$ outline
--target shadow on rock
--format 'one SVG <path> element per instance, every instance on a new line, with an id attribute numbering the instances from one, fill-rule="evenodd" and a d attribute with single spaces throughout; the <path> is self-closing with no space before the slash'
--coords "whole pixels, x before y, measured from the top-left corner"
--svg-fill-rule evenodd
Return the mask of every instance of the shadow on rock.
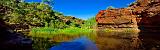
<path id="1" fill-rule="evenodd" d="M 1 20 L 0 21 L 0 50 L 32 50 L 32 40 L 30 39 L 25 38 L 19 33 L 17 33 L 10 29 L 10 27 Z"/>

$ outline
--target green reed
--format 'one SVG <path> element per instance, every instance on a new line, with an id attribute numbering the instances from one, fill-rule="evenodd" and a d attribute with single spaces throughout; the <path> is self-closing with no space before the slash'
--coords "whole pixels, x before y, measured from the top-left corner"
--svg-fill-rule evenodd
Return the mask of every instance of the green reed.
<path id="1" fill-rule="evenodd" d="M 57 29 L 46 27 L 43 28 L 33 28 L 30 33 L 29 35 L 33 37 L 38 37 L 49 38 L 53 38 L 55 36 L 63 34 L 63 35 L 74 36 L 85 36 L 91 38 L 93 38 L 91 37 L 96 35 L 96 33 L 94 29 L 85 29 L 74 27 L 62 29 Z"/>
<path id="2" fill-rule="evenodd" d="M 35 50 L 46 50 L 50 48 L 52 46 L 58 43 L 72 40 L 78 38 L 82 36 L 84 36 L 92 40 L 93 42 L 95 40 L 96 34 L 96 33 L 94 29 L 85 29 L 73 27 L 71 28 L 60 29 L 56 29 L 48 27 L 44 27 L 40 28 L 32 28 L 31 32 L 29 34 L 30 37 L 31 35 L 34 42 L 33 47 Z"/>

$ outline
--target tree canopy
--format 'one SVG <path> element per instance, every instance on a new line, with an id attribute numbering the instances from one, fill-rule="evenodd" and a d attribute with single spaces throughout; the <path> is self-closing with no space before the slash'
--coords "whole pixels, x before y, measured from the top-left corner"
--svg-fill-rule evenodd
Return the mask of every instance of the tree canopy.
<path id="1" fill-rule="evenodd" d="M 109 6 L 109 7 L 106 8 L 108 9 L 114 9 L 114 7 L 113 6 Z"/>
<path id="2" fill-rule="evenodd" d="M 64 16 L 63 14 L 52 9 L 54 7 L 49 6 L 52 5 L 54 3 L 53 0 L 43 0 L 43 3 L 30 2 L 32 3 L 23 2 L 23 0 L 4 0 L 0 1 L 0 6 L 2 7 L 6 7 L 4 8 L 0 8 L 1 9 L 9 9 L 11 10 L 6 10 L 0 14 L 4 16 L 0 16 L 1 18 L 2 19 L 6 21 L 8 23 L 16 23 L 29 25 L 31 27 L 49 27 L 58 28 L 62 28 L 69 27 L 70 25 L 69 23 L 69 26 L 66 22 L 70 21 L 71 24 L 75 25 L 79 25 L 79 26 L 76 27 L 79 27 L 80 26 L 81 23 L 77 23 L 77 21 L 84 21 L 82 20 L 74 18 L 76 17 L 69 16 L 71 17 L 67 16 Z M 3 13 L 5 12 L 10 12 L 6 14 L 2 14 Z"/>

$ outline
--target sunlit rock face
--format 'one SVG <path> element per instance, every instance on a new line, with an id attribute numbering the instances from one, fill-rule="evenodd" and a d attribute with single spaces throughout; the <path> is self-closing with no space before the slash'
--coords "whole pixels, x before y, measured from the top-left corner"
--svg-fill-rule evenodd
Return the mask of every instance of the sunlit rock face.
<path id="1" fill-rule="evenodd" d="M 105 28 L 103 27 L 108 28 L 129 28 L 136 27 L 136 18 L 135 17 L 137 16 L 133 15 L 132 9 L 128 8 L 122 8 L 120 9 L 116 9 L 102 10 L 97 14 L 96 19 L 97 22 L 99 27 L 102 27 Z"/>
<path id="2" fill-rule="evenodd" d="M 140 30 L 154 31 L 152 30 L 159 30 L 160 24 L 160 0 L 138 0 L 133 4 L 132 4 L 127 8 L 112 9 L 102 10 L 97 14 L 96 19 L 97 22 L 99 27 L 104 26 L 107 28 L 124 28 L 128 27 L 132 28 L 136 27 L 137 24 Z"/>

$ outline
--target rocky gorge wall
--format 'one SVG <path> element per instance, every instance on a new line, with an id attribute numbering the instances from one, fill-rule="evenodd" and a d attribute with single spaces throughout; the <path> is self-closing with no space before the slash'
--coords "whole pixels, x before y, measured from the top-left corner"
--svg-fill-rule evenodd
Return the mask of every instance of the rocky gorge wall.
<path id="1" fill-rule="evenodd" d="M 141 30 L 151 31 L 156 30 L 160 30 L 160 0 L 136 0 L 136 2 L 132 3 L 129 7 L 125 8 L 113 9 L 102 10 L 97 14 L 96 19 L 98 26 L 98 27 L 103 28 L 134 28 L 138 27 Z"/>
<path id="2" fill-rule="evenodd" d="M 102 10 L 98 13 L 100 14 L 97 14 L 96 19 L 97 22 L 99 27 L 102 27 L 105 28 L 103 27 L 108 28 L 129 28 L 136 27 L 136 23 L 135 19 L 136 21 L 135 17 L 137 16 L 133 15 L 133 14 L 131 10 L 129 9 L 122 8 L 120 9 L 116 9 Z"/>

